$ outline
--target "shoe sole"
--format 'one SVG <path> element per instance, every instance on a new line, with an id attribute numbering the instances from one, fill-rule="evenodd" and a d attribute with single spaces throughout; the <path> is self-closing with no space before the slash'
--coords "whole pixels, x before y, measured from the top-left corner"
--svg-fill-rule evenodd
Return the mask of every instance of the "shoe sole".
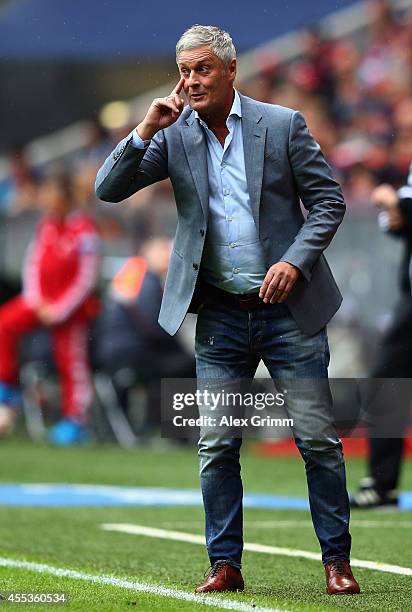
<path id="1" fill-rule="evenodd" d="M 334 593 L 332 593 L 327 590 L 326 589 L 326 594 L 331 595 L 329 596 L 346 595 L 356 595 L 361 593 L 361 591 L 355 591 L 349 592 L 341 591 Z"/>
<path id="2" fill-rule="evenodd" d="M 216 590 L 210 589 L 212 590 L 203 591 L 199 591 L 195 590 L 196 595 L 197 594 L 214 593 L 234 592 L 243 592 L 244 590 L 244 588 L 238 588 L 234 589 Z"/>

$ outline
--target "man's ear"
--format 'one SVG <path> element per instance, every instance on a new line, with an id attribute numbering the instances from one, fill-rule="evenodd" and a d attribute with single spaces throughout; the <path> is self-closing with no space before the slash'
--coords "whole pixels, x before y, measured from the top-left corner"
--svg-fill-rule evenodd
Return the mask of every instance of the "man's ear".
<path id="1" fill-rule="evenodd" d="M 228 66 L 228 68 L 227 70 L 229 75 L 233 81 L 235 80 L 237 69 L 237 62 L 236 58 L 234 58 L 229 62 Z"/>

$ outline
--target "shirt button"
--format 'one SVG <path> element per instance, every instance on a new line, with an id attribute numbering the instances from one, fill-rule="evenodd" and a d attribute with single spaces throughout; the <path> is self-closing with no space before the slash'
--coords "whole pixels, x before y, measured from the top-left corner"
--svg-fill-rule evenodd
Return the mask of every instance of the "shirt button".
<path id="1" fill-rule="evenodd" d="M 205 230 L 203 229 L 200 230 L 200 235 L 203 237 L 205 234 Z"/>
<path id="2" fill-rule="evenodd" d="M 234 219 L 231 217 L 226 217 L 226 219 L 229 223 L 230 222 Z"/>
<path id="3" fill-rule="evenodd" d="M 193 268 L 194 270 L 198 270 L 199 266 L 197 263 L 193 263 Z"/>
<path id="4" fill-rule="evenodd" d="M 230 194 L 230 190 L 226 188 L 223 190 L 224 197 L 225 196 L 226 196 Z"/>
<path id="5" fill-rule="evenodd" d="M 233 268 L 233 273 L 235 273 L 235 274 L 240 272 L 240 269 L 238 268 Z"/>
<path id="6" fill-rule="evenodd" d="M 229 244 L 230 248 L 234 248 L 236 245 L 236 243 L 231 243 Z"/>

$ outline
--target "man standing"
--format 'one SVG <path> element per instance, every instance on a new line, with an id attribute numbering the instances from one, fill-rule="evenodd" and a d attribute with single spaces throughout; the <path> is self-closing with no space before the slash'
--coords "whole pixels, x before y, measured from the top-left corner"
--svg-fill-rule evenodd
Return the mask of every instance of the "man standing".
<path id="1" fill-rule="evenodd" d="M 391 236 L 402 239 L 404 243 L 404 251 L 400 268 L 400 285 L 401 295 L 392 314 L 392 322 L 381 341 L 371 369 L 370 382 L 367 397 L 366 413 L 370 421 L 368 459 L 368 476 L 362 479 L 358 491 L 353 494 L 350 501 L 353 508 L 366 509 L 397 507 L 399 503 L 398 484 L 400 479 L 404 444 L 404 436 L 408 421 L 410 409 L 410 381 L 412 377 L 412 366 L 410 358 L 410 349 L 412 337 L 412 297 L 411 292 L 412 252 L 412 166 L 411 164 L 407 184 L 397 191 L 390 184 L 382 184 L 375 189 L 371 196 L 372 202 L 380 212 L 379 221 L 381 228 Z M 400 379 L 398 383 L 391 383 L 392 379 Z"/>
<path id="2" fill-rule="evenodd" d="M 176 57 L 181 79 L 169 96 L 153 100 L 143 121 L 119 144 L 97 173 L 96 192 L 103 201 L 120 202 L 148 184 L 170 177 L 173 186 L 179 219 L 158 322 L 172 335 L 176 333 L 188 311 L 198 312 L 196 335 L 196 364 L 198 381 L 209 379 L 252 379 L 262 358 L 273 379 L 308 378 L 326 380 L 329 357 L 325 326 L 336 311 L 342 299 L 322 252 L 329 244 L 344 215 L 345 206 L 342 193 L 300 113 L 284 107 L 261 103 L 239 94 L 233 87 L 236 74 L 236 52 L 230 35 L 217 27 L 195 25 L 185 32 L 177 43 Z M 330 392 L 319 391 L 304 402 L 293 402 L 287 408 L 296 425 L 295 439 L 306 465 L 312 519 L 321 546 L 328 594 L 360 592 L 350 568 L 349 509 L 342 448 L 332 423 Z M 242 527 L 242 487 L 239 462 L 240 438 L 202 432 L 199 447 L 201 481 L 206 517 L 206 541 L 212 569 L 196 592 L 244 590 L 240 569 L 243 544 Z M 183 88 L 190 105 L 185 109 L 179 94 Z M 300 198 L 308 212 L 306 221 L 301 213 Z"/>

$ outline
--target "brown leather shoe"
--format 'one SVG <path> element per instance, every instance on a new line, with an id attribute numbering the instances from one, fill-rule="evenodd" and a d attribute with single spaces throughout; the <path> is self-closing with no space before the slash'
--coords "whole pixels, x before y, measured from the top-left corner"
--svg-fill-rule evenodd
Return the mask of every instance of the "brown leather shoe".
<path id="1" fill-rule="evenodd" d="M 326 580 L 326 586 L 327 584 L 326 592 L 331 595 L 337 595 L 356 594 L 360 593 L 360 588 L 358 583 L 354 577 L 348 560 L 340 559 L 330 561 L 326 566 L 325 564 Z"/>
<path id="2" fill-rule="evenodd" d="M 213 566 L 206 578 L 204 582 L 195 589 L 195 593 L 221 592 L 226 591 L 244 591 L 244 582 L 240 570 L 223 561 L 217 561 Z"/>

